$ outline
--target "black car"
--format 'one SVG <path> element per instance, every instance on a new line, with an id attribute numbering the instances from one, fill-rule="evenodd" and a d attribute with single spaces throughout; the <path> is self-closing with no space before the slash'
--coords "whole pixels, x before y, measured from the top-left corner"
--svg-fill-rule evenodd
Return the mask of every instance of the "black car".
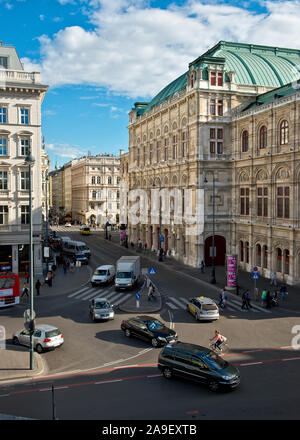
<path id="1" fill-rule="evenodd" d="M 144 340 L 151 343 L 153 347 L 155 347 L 169 343 L 177 341 L 177 335 L 175 331 L 168 328 L 160 321 L 149 316 L 138 316 L 121 322 L 121 328 L 127 337 L 135 336 L 136 337 Z"/>
<path id="2" fill-rule="evenodd" d="M 179 341 L 175 343 L 166 345 L 161 351 L 158 358 L 158 367 L 166 378 L 171 378 L 174 374 L 184 378 L 197 381 L 207 385 L 211 391 L 216 391 L 221 387 L 225 387 L 228 389 L 235 389 L 240 383 L 240 374 L 238 368 L 229 363 L 208 348 L 192 344 L 184 343 Z"/>

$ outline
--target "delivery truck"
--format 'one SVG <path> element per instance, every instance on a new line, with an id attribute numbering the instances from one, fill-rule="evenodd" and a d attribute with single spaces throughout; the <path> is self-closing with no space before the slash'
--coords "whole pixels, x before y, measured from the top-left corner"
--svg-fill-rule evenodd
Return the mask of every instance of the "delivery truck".
<path id="1" fill-rule="evenodd" d="M 122 256 L 116 263 L 115 289 L 118 290 L 125 289 L 132 289 L 138 282 L 140 278 L 140 256 Z"/>

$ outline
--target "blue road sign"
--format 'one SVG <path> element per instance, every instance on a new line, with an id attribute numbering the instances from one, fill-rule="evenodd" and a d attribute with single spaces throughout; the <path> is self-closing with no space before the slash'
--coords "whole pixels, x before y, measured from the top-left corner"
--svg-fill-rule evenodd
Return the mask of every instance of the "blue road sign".
<path id="1" fill-rule="evenodd" d="M 136 299 L 139 300 L 141 296 L 138 292 L 136 295 Z"/>
<path id="2" fill-rule="evenodd" d="M 164 236 L 162 235 L 160 235 L 160 242 L 164 242 Z"/>
<path id="3" fill-rule="evenodd" d="M 151 268 L 149 268 L 149 274 L 155 274 L 156 273 L 156 269 L 153 267 Z"/>
<path id="4" fill-rule="evenodd" d="M 259 277 L 259 273 L 257 272 L 253 272 L 252 274 L 252 278 L 255 280 L 257 280 Z"/>

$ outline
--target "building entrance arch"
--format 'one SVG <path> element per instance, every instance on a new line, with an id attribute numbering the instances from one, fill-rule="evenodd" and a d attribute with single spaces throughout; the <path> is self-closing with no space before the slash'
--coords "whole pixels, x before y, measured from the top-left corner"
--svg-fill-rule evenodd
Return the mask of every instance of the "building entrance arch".
<path id="1" fill-rule="evenodd" d="M 226 247 L 226 240 L 223 236 L 217 235 L 215 235 L 215 265 L 225 265 Z M 209 237 L 205 239 L 205 265 L 210 266 L 212 265 L 212 236 Z"/>

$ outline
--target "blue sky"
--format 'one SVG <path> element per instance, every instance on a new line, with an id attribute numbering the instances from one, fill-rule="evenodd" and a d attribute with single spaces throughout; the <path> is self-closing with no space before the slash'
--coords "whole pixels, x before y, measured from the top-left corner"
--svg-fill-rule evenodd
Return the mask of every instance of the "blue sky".
<path id="1" fill-rule="evenodd" d="M 152 0 L 0 0 L 1 41 L 15 46 L 26 70 L 41 71 L 42 82 L 50 86 L 42 106 L 42 128 L 52 168 L 63 164 L 74 157 L 86 154 L 111 153 L 118 154 L 120 149 L 128 150 L 128 112 L 136 101 L 148 101 L 166 85 L 187 70 L 188 63 L 219 41 L 224 40 L 300 48 L 299 20 L 300 14 L 300 0 L 248 1 Z"/>

